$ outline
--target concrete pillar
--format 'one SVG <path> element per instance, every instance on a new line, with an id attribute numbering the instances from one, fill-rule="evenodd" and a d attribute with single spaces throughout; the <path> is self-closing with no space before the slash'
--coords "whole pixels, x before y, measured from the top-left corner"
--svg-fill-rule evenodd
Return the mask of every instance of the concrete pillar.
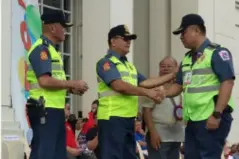
<path id="1" fill-rule="evenodd" d="M 83 9 L 82 20 L 82 25 L 83 23 L 82 30 L 82 79 L 86 81 L 90 88 L 88 92 L 82 97 L 82 106 L 83 116 L 87 116 L 88 111 L 89 112 L 92 101 L 97 98 L 97 92 L 96 69 L 96 65 L 97 61 L 105 55 L 107 51 L 108 47 L 107 41 L 108 36 L 107 36 L 110 28 L 120 24 L 126 24 L 131 32 L 133 32 L 133 0 L 120 0 L 122 1 L 114 0 L 106 0 L 102 1 L 94 0 L 88 1 L 90 0 L 83 0 L 83 4 L 82 11 Z M 129 61 L 133 61 L 133 48 L 132 46 L 130 52 L 127 57 Z"/>
<path id="2" fill-rule="evenodd" d="M 140 73 L 141 73 L 147 77 L 148 75 L 149 77 L 149 1 L 147 0 L 134 0 L 134 33 L 136 33 L 138 37 L 136 41 L 134 43 L 134 51 L 133 58 L 134 64 Z"/>
<path id="3" fill-rule="evenodd" d="M 157 76 L 159 72 L 158 64 L 161 59 L 165 56 L 170 54 L 170 38 L 169 34 L 170 28 L 170 1 L 168 0 L 150 0 L 149 3 L 149 21 L 150 27 L 149 25 L 150 30 L 149 35 L 149 67 L 150 71 L 149 72 L 150 76 Z"/>

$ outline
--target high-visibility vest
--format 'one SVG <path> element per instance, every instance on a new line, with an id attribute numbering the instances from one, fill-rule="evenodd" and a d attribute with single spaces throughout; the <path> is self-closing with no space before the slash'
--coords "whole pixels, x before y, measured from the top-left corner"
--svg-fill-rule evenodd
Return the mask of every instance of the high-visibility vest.
<path id="1" fill-rule="evenodd" d="M 211 116 L 214 110 L 216 104 L 213 97 L 219 94 L 220 82 L 215 74 L 212 69 L 211 62 L 212 57 L 214 50 L 215 52 L 216 47 L 208 46 L 204 51 L 201 57 L 197 59 L 197 61 L 192 65 L 192 56 L 187 53 L 182 62 L 183 84 L 184 99 L 183 102 L 183 116 L 185 120 L 199 121 L 204 120 Z M 234 106 L 233 101 L 230 97 L 228 104 L 233 110 Z"/>
<path id="2" fill-rule="evenodd" d="M 99 104 L 97 112 L 97 118 L 99 119 L 103 119 L 108 120 L 111 116 L 124 117 L 136 117 L 136 115 L 138 111 L 138 97 L 136 96 L 127 95 L 119 93 L 115 91 L 105 83 L 104 82 L 99 76 L 97 76 L 98 86 L 98 92 Z M 109 58 L 111 62 L 115 64 L 121 76 L 121 80 L 128 83 L 133 85 L 136 86 L 138 85 L 137 72 L 137 71 L 134 65 L 126 61 L 125 62 L 125 63 L 121 62 L 118 58 L 112 56 Z"/>
<path id="3" fill-rule="evenodd" d="M 62 89 L 58 90 L 54 89 L 45 89 L 40 87 L 36 76 L 29 60 L 29 57 L 34 49 L 38 46 L 43 44 L 43 40 L 40 38 L 35 42 L 31 48 L 28 53 L 27 63 L 28 67 L 27 74 L 27 81 L 28 81 L 30 85 L 29 96 L 34 99 L 38 100 L 40 96 L 43 96 L 45 100 L 45 107 L 56 108 L 64 109 L 65 103 L 66 90 Z M 50 45 L 49 43 L 48 48 L 51 58 L 52 72 L 52 77 L 53 77 L 60 80 L 66 80 L 65 72 L 64 71 L 63 66 L 63 62 L 61 56 L 51 44 Z"/>

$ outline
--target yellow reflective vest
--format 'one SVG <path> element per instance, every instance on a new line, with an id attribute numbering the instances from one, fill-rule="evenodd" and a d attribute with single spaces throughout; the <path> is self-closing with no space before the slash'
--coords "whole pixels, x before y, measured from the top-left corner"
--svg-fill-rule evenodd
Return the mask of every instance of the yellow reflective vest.
<path id="1" fill-rule="evenodd" d="M 98 76 L 97 75 L 98 87 L 98 92 L 99 104 L 97 114 L 97 118 L 99 119 L 103 119 L 108 120 L 111 116 L 124 117 L 136 117 L 136 115 L 138 111 L 138 97 L 136 96 L 126 95 L 116 92 L 110 87 Z M 126 61 L 124 62 L 126 63 L 122 63 L 117 57 L 112 56 L 108 59 L 110 59 L 110 61 L 116 65 L 118 71 L 120 72 L 121 78 L 123 81 L 131 84 L 135 86 L 138 86 L 137 71 L 134 65 Z"/>
<path id="2" fill-rule="evenodd" d="M 214 101 L 214 96 L 218 95 L 219 92 L 220 82 L 215 74 L 212 69 L 211 63 L 212 55 L 216 48 L 211 47 L 207 47 L 204 51 L 201 57 L 197 59 L 197 60 L 192 66 L 192 56 L 187 53 L 182 62 L 183 84 L 184 99 L 183 102 L 183 116 L 185 120 L 199 121 L 207 119 L 213 112 L 216 104 Z M 232 99 L 230 99 L 228 105 L 234 109 L 234 104 Z"/>
<path id="3" fill-rule="evenodd" d="M 38 100 L 40 96 L 43 96 L 45 100 L 45 107 L 55 108 L 64 109 L 65 103 L 66 90 L 60 89 L 62 90 L 50 89 L 45 89 L 40 87 L 36 76 L 29 60 L 29 57 L 33 50 L 38 46 L 43 44 L 43 40 L 40 38 L 34 43 L 28 53 L 27 63 L 28 67 L 27 74 L 27 81 L 28 81 L 30 85 L 29 96 L 34 99 Z M 51 58 L 52 72 L 52 77 L 53 77 L 60 80 L 66 80 L 65 72 L 64 71 L 63 66 L 63 62 L 61 56 L 52 45 L 48 44 L 48 48 Z"/>

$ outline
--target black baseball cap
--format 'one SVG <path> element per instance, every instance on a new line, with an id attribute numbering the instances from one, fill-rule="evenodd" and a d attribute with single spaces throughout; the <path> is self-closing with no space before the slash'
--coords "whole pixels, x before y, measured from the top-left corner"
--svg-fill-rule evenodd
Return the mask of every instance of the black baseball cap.
<path id="1" fill-rule="evenodd" d="M 41 16 L 41 19 L 44 25 L 45 24 L 60 23 L 62 26 L 66 28 L 66 27 L 70 27 L 74 25 L 73 24 L 68 22 L 67 21 L 67 20 L 63 11 L 59 10 L 52 10 L 44 12 Z"/>
<path id="2" fill-rule="evenodd" d="M 137 35 L 135 34 L 131 34 L 129 31 L 128 27 L 125 25 L 118 25 L 118 26 L 111 28 L 108 34 L 108 40 L 110 40 L 115 37 L 119 36 L 129 38 L 127 39 L 133 40 L 137 39 Z"/>
<path id="3" fill-rule="evenodd" d="M 174 35 L 177 35 L 183 32 L 188 26 L 193 25 L 204 25 L 204 21 L 202 17 L 200 15 L 196 14 L 189 14 L 185 15 L 182 19 L 180 27 L 174 31 L 173 32 Z"/>

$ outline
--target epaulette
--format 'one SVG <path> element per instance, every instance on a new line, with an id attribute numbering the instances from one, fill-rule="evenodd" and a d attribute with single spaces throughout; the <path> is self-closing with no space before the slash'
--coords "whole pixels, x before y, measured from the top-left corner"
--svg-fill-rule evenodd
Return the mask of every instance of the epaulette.
<path id="1" fill-rule="evenodd" d="M 108 58 L 112 57 L 112 54 L 107 54 L 103 57 Z"/>
<path id="2" fill-rule="evenodd" d="M 47 40 L 43 39 L 41 40 L 43 41 L 42 44 L 47 47 L 49 46 L 49 42 Z"/>
<path id="3" fill-rule="evenodd" d="M 215 43 L 211 43 L 208 45 L 208 49 L 212 49 L 212 50 L 216 49 L 220 47 L 220 45 Z"/>

